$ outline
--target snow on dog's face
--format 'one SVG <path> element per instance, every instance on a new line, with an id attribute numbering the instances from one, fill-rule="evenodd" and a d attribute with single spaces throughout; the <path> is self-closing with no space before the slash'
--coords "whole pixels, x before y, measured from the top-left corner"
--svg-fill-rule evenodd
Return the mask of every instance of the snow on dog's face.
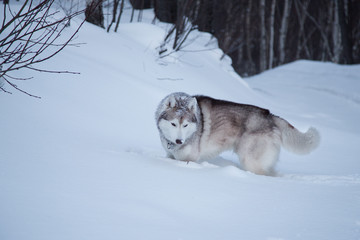
<path id="1" fill-rule="evenodd" d="M 197 108 L 197 102 L 195 98 L 191 97 L 180 97 L 170 96 L 164 103 L 164 107 L 165 109 L 161 115 L 158 125 L 160 130 L 166 139 L 178 145 L 185 143 L 185 141 L 195 133 L 197 128 L 197 120 L 195 115 L 195 111 Z"/>

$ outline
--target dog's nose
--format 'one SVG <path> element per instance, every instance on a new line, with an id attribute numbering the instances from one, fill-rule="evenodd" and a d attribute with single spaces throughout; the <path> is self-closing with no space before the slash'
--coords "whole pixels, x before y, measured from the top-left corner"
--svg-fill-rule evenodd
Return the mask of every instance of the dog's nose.
<path id="1" fill-rule="evenodd" d="M 179 145 L 183 143 L 183 141 L 179 139 L 176 139 L 176 144 L 180 144 Z"/>

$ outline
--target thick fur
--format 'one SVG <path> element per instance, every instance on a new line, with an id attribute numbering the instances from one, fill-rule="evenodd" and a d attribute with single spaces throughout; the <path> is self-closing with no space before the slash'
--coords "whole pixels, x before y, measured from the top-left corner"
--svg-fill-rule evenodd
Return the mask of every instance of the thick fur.
<path id="1" fill-rule="evenodd" d="M 155 114 L 156 121 L 160 136 L 161 142 L 169 157 L 183 161 L 195 161 L 212 158 L 227 150 L 232 150 L 238 155 L 244 169 L 257 174 L 268 175 L 275 175 L 274 167 L 278 159 L 281 146 L 288 150 L 298 154 L 305 154 L 309 153 L 319 145 L 320 140 L 320 136 L 318 132 L 315 128 L 311 128 L 305 133 L 300 132 L 285 120 L 270 113 L 269 110 L 250 105 L 240 104 L 227 101 L 219 100 L 204 96 L 191 96 L 185 93 L 172 93 L 166 97 L 161 101 Z"/>

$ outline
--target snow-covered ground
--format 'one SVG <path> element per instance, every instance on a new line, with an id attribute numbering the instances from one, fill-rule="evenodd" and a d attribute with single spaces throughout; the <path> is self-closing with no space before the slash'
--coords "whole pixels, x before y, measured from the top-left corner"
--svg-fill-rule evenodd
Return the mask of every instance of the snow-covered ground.
<path id="1" fill-rule="evenodd" d="M 18 83 L 19 87 L 43 98 L 35 99 L 14 90 L 12 95 L 0 92 L 0 240 L 152 239 L 157 240 L 242 239 L 246 240 L 335 239 L 360 239 L 360 160 L 358 152 L 360 144 L 360 65 L 347 66 L 309 61 L 297 61 L 246 79 L 241 79 L 231 68 L 229 58 L 220 59 L 222 53 L 208 34 L 193 33 L 194 41 L 182 51 L 163 58 L 158 58 L 157 49 L 165 34 L 164 28 L 146 23 L 121 24 L 118 33 L 108 33 L 90 24 L 85 24 L 76 41 L 87 43 L 78 48 L 70 47 L 42 66 L 49 69 L 63 69 L 81 72 L 80 75 L 54 75 L 31 72 L 32 80 Z M 218 98 L 262 106 L 285 118 L 304 132 L 310 125 L 318 128 L 322 137 L 321 146 L 310 155 L 298 156 L 282 151 L 277 167 L 280 177 L 259 176 L 241 170 L 234 153 L 226 153 L 215 159 L 198 163 L 186 163 L 167 159 L 161 146 L 154 120 L 154 112 L 158 103 L 164 96 L 173 91 L 184 91 L 191 94 L 203 94 Z"/>

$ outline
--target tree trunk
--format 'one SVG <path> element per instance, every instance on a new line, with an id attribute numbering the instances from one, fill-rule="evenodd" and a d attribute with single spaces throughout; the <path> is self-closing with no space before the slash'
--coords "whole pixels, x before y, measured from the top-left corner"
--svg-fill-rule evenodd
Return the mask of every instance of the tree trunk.
<path id="1" fill-rule="evenodd" d="M 252 51 L 251 46 L 252 48 L 251 39 L 251 20 L 252 4 L 252 0 L 249 0 L 248 2 L 248 6 L 246 12 L 246 21 L 245 19 L 246 25 L 246 31 L 245 29 L 246 35 L 246 50 L 249 67 L 248 72 L 251 72 L 255 69 L 252 69 L 252 65 L 253 67 L 254 65 L 252 57 Z"/>
<path id="2" fill-rule="evenodd" d="M 289 0 L 285 0 L 284 9 L 281 23 L 279 41 L 279 54 L 280 58 L 279 60 L 279 64 L 283 64 L 285 61 L 286 50 L 285 48 L 287 31 L 288 29 L 289 15 L 292 1 L 289 2 Z"/>
<path id="3" fill-rule="evenodd" d="M 113 23 L 115 23 L 116 20 L 117 10 L 119 3 L 120 0 L 114 0 L 113 3 L 113 13 L 112 20 L 107 29 L 107 32 L 109 32 Z"/>
<path id="4" fill-rule="evenodd" d="M 274 30 L 275 12 L 276 0 L 272 0 L 271 7 L 270 25 L 270 34 L 269 51 L 269 62 L 268 69 L 272 69 L 273 65 L 274 46 Z"/>
<path id="5" fill-rule="evenodd" d="M 116 24 L 115 29 L 114 31 L 117 32 L 121 17 L 121 16 L 123 12 L 124 4 L 124 0 L 121 1 L 119 16 L 118 14 L 118 16 Z"/>
<path id="6" fill-rule="evenodd" d="M 345 18 L 345 10 L 343 0 L 336 0 L 337 8 L 338 12 L 339 26 L 341 34 L 341 38 L 343 54 L 343 63 L 346 64 L 351 64 L 353 63 L 351 50 L 352 48 L 350 39 L 348 35 L 349 33 L 348 28 L 348 24 Z"/>
<path id="7" fill-rule="evenodd" d="M 341 36 L 339 28 L 339 21 L 338 8 L 338 4 L 336 0 L 335 2 L 335 6 L 333 10 L 334 17 L 332 30 L 333 46 L 333 59 L 332 59 L 335 63 L 339 63 L 340 59 L 341 49 Z"/>
<path id="8" fill-rule="evenodd" d="M 265 70 L 266 68 L 266 47 L 267 49 L 266 42 L 266 33 L 265 14 L 265 0 L 260 0 L 260 27 L 261 31 L 260 44 L 260 64 L 259 64 L 261 72 Z"/>
<path id="9" fill-rule="evenodd" d="M 297 41 L 297 47 L 295 59 L 299 59 L 300 57 L 301 52 L 304 50 L 305 53 L 309 52 L 305 49 L 307 48 L 305 44 L 306 43 L 306 39 L 307 37 L 305 36 L 306 32 L 304 27 L 307 15 L 306 14 L 307 9 L 310 2 L 310 0 L 305 0 L 307 1 L 302 0 L 304 1 L 295 1 L 294 5 L 298 17 L 298 21 L 299 27 Z M 307 53 L 307 57 L 310 58 L 310 57 Z"/>
<path id="10" fill-rule="evenodd" d="M 130 21 L 131 23 L 133 21 L 134 13 L 135 9 L 133 7 L 132 9 Z"/>

